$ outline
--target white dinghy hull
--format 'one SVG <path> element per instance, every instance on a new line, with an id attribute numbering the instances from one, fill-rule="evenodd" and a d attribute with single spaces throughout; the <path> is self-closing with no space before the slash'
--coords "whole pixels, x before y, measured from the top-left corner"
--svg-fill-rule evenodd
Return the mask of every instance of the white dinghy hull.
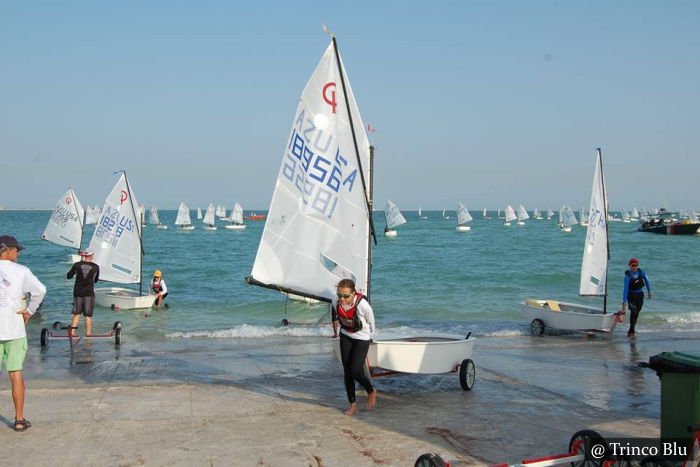
<path id="1" fill-rule="evenodd" d="M 465 359 L 471 359 L 475 339 L 453 336 L 445 337 L 432 336 L 428 337 L 411 337 L 381 340 L 374 340 L 370 345 L 367 357 L 371 368 L 403 373 L 422 374 L 434 374 L 455 372 Z M 341 362 L 339 338 L 334 345 L 334 350 L 337 360 Z"/>
<path id="2" fill-rule="evenodd" d="M 246 225 L 236 224 L 228 224 L 224 227 L 227 229 L 236 230 L 244 230 L 246 227 Z"/>
<path id="3" fill-rule="evenodd" d="M 383 233 L 387 237 L 397 237 L 397 231 L 393 230 L 389 230 Z"/>
<path id="4" fill-rule="evenodd" d="M 611 312 L 604 314 L 602 309 L 552 300 L 541 300 L 529 299 L 521 305 L 521 312 L 531 323 L 532 334 L 541 335 L 545 328 L 552 328 L 573 331 L 595 331 L 612 333 L 618 321 L 619 312 Z M 540 330 L 535 327 L 534 320 L 540 320 L 545 326 Z"/>
<path id="5" fill-rule="evenodd" d="M 466 232 L 471 230 L 471 227 L 469 226 L 464 225 L 464 226 L 461 225 L 457 227 L 457 231 L 462 232 Z"/>
<path id="6" fill-rule="evenodd" d="M 96 304 L 104 307 L 116 309 L 132 309 L 149 308 L 155 303 L 155 295 L 140 295 L 137 291 L 121 287 L 106 287 L 104 288 L 95 288 L 95 294 Z"/>

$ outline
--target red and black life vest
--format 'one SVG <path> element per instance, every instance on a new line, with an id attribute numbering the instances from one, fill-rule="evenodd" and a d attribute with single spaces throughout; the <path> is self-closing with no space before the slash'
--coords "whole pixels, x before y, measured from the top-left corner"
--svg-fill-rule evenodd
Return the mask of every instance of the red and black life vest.
<path id="1" fill-rule="evenodd" d="M 162 290 L 161 280 L 157 281 L 159 282 L 154 281 L 152 282 L 152 286 L 155 293 L 160 293 Z"/>
<path id="2" fill-rule="evenodd" d="M 346 310 L 338 303 L 336 310 L 336 313 L 341 326 L 347 332 L 354 333 L 362 329 L 362 323 L 357 312 L 357 307 L 361 300 L 366 300 L 365 296 L 358 292 L 357 295 L 357 299 L 351 309 Z"/>
<path id="3" fill-rule="evenodd" d="M 637 277 L 632 277 L 632 272 L 629 270 L 625 271 L 625 275 L 629 278 L 629 291 L 638 293 L 638 292 L 642 291 L 645 286 L 645 282 L 643 278 L 643 271 L 639 268 Z"/>

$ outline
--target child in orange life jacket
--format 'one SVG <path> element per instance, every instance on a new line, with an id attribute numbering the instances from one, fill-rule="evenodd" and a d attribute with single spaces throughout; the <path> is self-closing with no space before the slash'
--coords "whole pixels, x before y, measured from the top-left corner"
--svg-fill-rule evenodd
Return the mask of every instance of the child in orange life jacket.
<path id="1" fill-rule="evenodd" d="M 156 295 L 155 304 L 158 308 L 160 308 L 168 294 L 167 287 L 163 278 L 160 270 L 155 270 L 152 282 L 152 286 L 153 290 Z"/>
<path id="2" fill-rule="evenodd" d="M 355 283 L 349 279 L 342 279 L 337 286 L 337 298 L 332 301 L 332 316 L 334 335 L 338 336 L 338 327 L 340 323 L 340 344 L 341 358 L 344 370 L 344 382 L 350 407 L 344 414 L 353 415 L 357 410 L 357 405 L 355 397 L 355 380 L 366 390 L 368 396 L 366 408 L 371 409 L 376 405 L 377 390 L 373 387 L 369 377 L 365 374 L 364 367 L 375 326 L 373 310 L 365 296 L 355 291 Z"/>

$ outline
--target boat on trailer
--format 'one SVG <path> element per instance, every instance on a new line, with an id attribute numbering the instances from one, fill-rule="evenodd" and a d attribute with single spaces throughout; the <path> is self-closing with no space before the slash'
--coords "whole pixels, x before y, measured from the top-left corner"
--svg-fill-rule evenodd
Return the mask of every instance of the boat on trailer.
<path id="1" fill-rule="evenodd" d="M 139 284 L 138 290 L 117 286 L 95 288 L 95 301 L 97 305 L 114 309 L 129 309 L 150 308 L 156 299 L 154 294 L 143 295 L 141 280 L 142 276 L 143 234 L 142 216 L 125 172 L 121 171 L 119 179 L 105 201 L 101 216 L 93 235 L 89 247 L 94 253 L 94 261 L 100 268 L 100 280 L 124 284 Z"/>
<path id="2" fill-rule="evenodd" d="M 353 279 L 357 290 L 370 299 L 372 242 L 377 243 L 372 214 L 372 169 L 374 149 L 369 143 L 358 108 L 333 36 L 331 42 L 303 91 L 293 122 L 293 127 L 284 154 L 268 214 L 251 274 L 246 280 L 250 284 L 330 303 L 335 296 L 337 283 L 342 279 Z M 471 359 L 474 339 L 460 336 L 406 336 L 396 339 L 375 338 L 369 348 L 368 359 L 371 375 L 376 376 L 396 373 L 438 373 L 459 371 L 461 387 L 470 390 L 475 380 L 475 366 Z M 340 98 L 331 100 L 329 88 Z M 304 154 L 311 154 L 312 160 L 305 162 Z M 335 339 L 335 351 L 338 355 L 339 339 Z"/>
<path id="3" fill-rule="evenodd" d="M 522 313 L 530 322 L 530 330 L 533 335 L 542 336 L 547 328 L 575 331 L 599 332 L 612 334 L 624 312 L 607 313 L 607 270 L 609 258 L 607 194 L 604 181 L 601 151 L 598 147 L 592 190 L 588 224 L 581 269 L 579 295 L 584 296 L 603 296 L 603 309 L 594 307 L 552 300 L 528 299 L 520 305 Z"/>

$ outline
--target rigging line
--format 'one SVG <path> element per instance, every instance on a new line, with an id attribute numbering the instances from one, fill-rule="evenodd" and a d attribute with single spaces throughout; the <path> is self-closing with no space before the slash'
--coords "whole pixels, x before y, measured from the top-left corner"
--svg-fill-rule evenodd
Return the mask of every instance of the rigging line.
<path id="1" fill-rule="evenodd" d="M 357 161 L 360 171 L 361 180 L 363 187 L 363 193 L 365 198 L 371 232 L 375 245 L 377 244 L 376 234 L 372 217 L 372 208 L 367 191 L 367 184 L 366 184 L 358 147 L 355 130 L 349 104 L 349 99 L 347 94 L 344 75 L 340 60 L 339 53 L 335 36 L 333 34 L 332 39 L 336 60 L 342 84 L 344 97 L 354 145 Z"/>

